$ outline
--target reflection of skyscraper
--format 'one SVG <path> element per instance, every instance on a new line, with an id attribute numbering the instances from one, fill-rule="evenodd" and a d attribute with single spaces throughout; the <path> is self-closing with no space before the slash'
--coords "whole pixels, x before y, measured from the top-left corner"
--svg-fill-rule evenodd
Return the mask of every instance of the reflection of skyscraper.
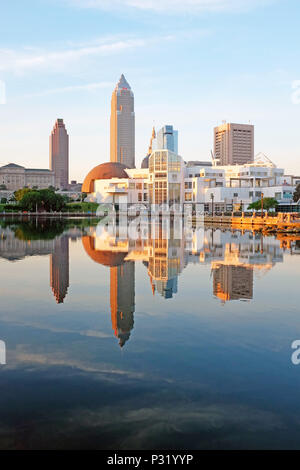
<path id="1" fill-rule="evenodd" d="M 135 262 L 126 262 L 120 266 L 112 267 L 110 269 L 110 291 L 112 327 L 115 333 L 116 337 L 118 337 L 120 346 L 123 347 L 125 343 L 130 337 L 130 333 L 133 328 L 134 323 L 135 291 Z"/>
<path id="2" fill-rule="evenodd" d="M 230 300 L 238 300 L 243 299 L 248 300 L 253 298 L 253 269 L 247 267 L 221 264 L 217 264 L 213 270 L 213 287 L 214 295 L 221 299 L 224 302 Z"/>
<path id="3" fill-rule="evenodd" d="M 130 333 L 133 328 L 134 322 L 135 298 L 135 265 L 134 261 L 123 261 L 127 253 L 113 250 L 97 250 L 96 245 L 96 238 L 91 236 L 83 236 L 82 240 L 84 248 L 88 255 L 97 263 L 110 267 L 110 293 L 111 315 L 112 327 L 121 347 L 123 347 L 125 343 L 130 337 Z"/>
<path id="4" fill-rule="evenodd" d="M 122 73 L 120 80 L 112 94 L 111 105 L 110 132 L 110 161 L 124 164 L 130 168 L 135 168 L 135 125 L 134 102 L 134 96 L 130 86 Z"/>
<path id="5" fill-rule="evenodd" d="M 50 256 L 50 284 L 53 292 L 56 299 L 57 303 L 63 303 L 65 297 L 69 286 L 69 238 L 67 235 L 63 235 L 55 240 L 54 251 Z"/>

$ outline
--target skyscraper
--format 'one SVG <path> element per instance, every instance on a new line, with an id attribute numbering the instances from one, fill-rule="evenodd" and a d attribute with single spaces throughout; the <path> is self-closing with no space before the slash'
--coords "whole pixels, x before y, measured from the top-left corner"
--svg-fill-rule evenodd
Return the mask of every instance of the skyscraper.
<path id="1" fill-rule="evenodd" d="M 135 124 L 134 101 L 134 95 L 130 87 L 123 74 L 122 74 L 112 94 L 111 103 L 110 134 L 110 161 L 124 164 L 129 168 L 135 168 Z"/>
<path id="2" fill-rule="evenodd" d="M 55 123 L 54 127 L 50 136 L 50 169 L 54 171 L 55 175 L 55 187 L 61 189 L 67 189 L 69 180 L 69 137 L 67 133 L 63 119 L 57 119 Z"/>
<path id="3" fill-rule="evenodd" d="M 232 165 L 249 163 L 254 161 L 254 126 L 252 125 L 228 123 L 225 123 L 220 126 L 214 128 L 214 157 L 216 164 L 221 166 L 226 165 Z"/>
<path id="4" fill-rule="evenodd" d="M 163 149 L 167 149 L 175 153 L 176 154 L 178 154 L 178 131 L 173 129 L 173 125 L 166 125 L 160 129 L 157 134 L 157 137 L 155 141 L 153 146 L 153 150 L 156 149 L 158 150 Z"/>

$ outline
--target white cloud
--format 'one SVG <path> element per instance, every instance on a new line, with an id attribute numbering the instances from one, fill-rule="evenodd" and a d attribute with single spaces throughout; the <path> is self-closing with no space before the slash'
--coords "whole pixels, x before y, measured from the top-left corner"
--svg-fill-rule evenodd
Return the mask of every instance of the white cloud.
<path id="1" fill-rule="evenodd" d="M 25 95 L 26 98 L 36 97 L 40 97 L 54 94 L 63 93 L 82 91 L 92 91 L 97 89 L 106 88 L 113 88 L 114 84 L 113 82 L 99 82 L 95 83 L 91 83 L 83 85 L 74 85 L 70 86 L 44 90 L 40 92 Z"/>
<path id="2" fill-rule="evenodd" d="M 93 56 L 103 56 L 122 52 L 126 50 L 145 46 L 146 43 L 144 39 L 137 38 L 135 39 L 128 39 L 115 41 L 111 40 L 106 43 L 92 43 L 83 47 L 74 47 L 70 49 L 55 51 L 44 51 L 33 49 L 23 49 L 19 51 L 8 49 L 0 49 L 0 71 L 12 71 L 18 73 L 37 68 L 47 68 L 47 69 L 63 67 L 72 62 L 78 61 L 83 58 Z"/>
<path id="3" fill-rule="evenodd" d="M 251 0 L 251 2 L 248 0 L 171 0 L 67 0 L 68 3 L 78 7 L 89 8 L 96 8 L 110 10 L 118 10 L 124 8 L 131 8 L 141 10 L 151 10 L 157 12 L 175 13 L 180 12 L 202 12 L 209 11 L 214 12 L 230 10 L 231 11 L 247 9 L 272 3 L 276 0 Z"/>

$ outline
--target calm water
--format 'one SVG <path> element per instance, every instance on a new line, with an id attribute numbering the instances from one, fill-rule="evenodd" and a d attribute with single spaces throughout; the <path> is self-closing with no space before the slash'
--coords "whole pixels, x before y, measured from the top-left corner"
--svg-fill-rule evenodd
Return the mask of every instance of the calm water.
<path id="1" fill-rule="evenodd" d="M 300 448 L 300 367 L 292 363 L 291 343 L 300 337 L 299 284 L 300 262 L 300 242 L 295 239 L 263 237 L 258 233 L 202 228 L 152 226 L 152 234 L 147 227 L 118 226 L 114 232 L 88 221 L 32 221 L 27 223 L 2 221 L 0 228 L 0 336 L 1 342 L 0 389 L 0 449 L 92 448 L 103 449 L 199 449 Z"/>

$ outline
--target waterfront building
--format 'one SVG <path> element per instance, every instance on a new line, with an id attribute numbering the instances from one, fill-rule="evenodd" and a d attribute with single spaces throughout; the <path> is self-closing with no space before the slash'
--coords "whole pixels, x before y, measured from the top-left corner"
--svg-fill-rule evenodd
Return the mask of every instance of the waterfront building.
<path id="1" fill-rule="evenodd" d="M 57 119 L 54 126 L 50 136 L 50 146 L 49 150 L 50 164 L 50 169 L 54 171 L 55 177 L 55 188 L 60 189 L 67 189 L 69 180 L 69 137 L 64 124 L 63 119 Z"/>
<path id="2" fill-rule="evenodd" d="M 54 186 L 55 182 L 55 177 L 54 172 L 48 169 L 29 169 L 22 166 L 12 163 L 10 163 L 1 167 L 0 168 L 0 185 L 8 191 L 15 191 L 22 188 L 26 186 L 30 188 L 36 187 L 40 189 L 48 188 L 50 186 Z"/>
<path id="3" fill-rule="evenodd" d="M 279 203 L 291 203 L 296 186 L 300 181 L 300 177 L 286 175 L 284 171 L 262 155 L 258 155 L 254 162 L 241 165 L 209 165 L 209 162 L 192 162 L 185 163 L 182 158 L 169 150 L 153 150 L 147 161 L 148 168 L 145 164 L 141 169 L 129 169 L 119 163 L 108 163 L 100 164 L 87 175 L 81 190 L 89 194 L 87 200 L 105 204 L 113 204 L 126 207 L 135 204 L 142 204 L 147 208 L 164 204 L 170 206 L 177 204 L 192 204 L 201 212 L 207 211 L 222 212 L 240 208 L 246 210 L 251 203 L 260 199 L 263 193 L 265 197 L 275 198 Z"/>
<path id="4" fill-rule="evenodd" d="M 226 165 L 241 165 L 253 162 L 254 160 L 254 126 L 249 124 L 224 123 L 221 126 L 214 127 L 214 157 L 216 164 L 221 166 Z"/>
<path id="5" fill-rule="evenodd" d="M 112 94 L 111 103 L 110 132 L 110 161 L 123 164 L 129 168 L 135 168 L 135 124 L 134 101 L 134 95 L 129 84 L 128 83 L 123 74 L 122 74 Z"/>

